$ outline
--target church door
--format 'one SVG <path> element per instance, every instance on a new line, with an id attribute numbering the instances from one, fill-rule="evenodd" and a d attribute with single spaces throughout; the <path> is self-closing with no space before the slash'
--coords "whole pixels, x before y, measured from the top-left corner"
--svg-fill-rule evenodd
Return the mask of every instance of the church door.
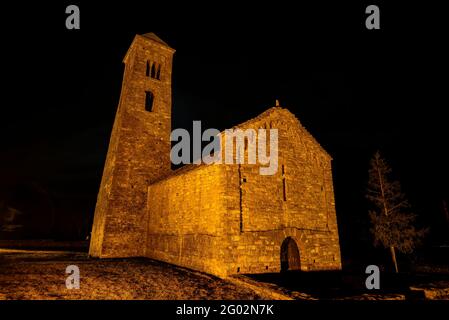
<path id="1" fill-rule="evenodd" d="M 281 246 L 281 271 L 300 270 L 300 256 L 298 247 L 295 240 L 291 237 L 287 237 L 283 242 Z"/>

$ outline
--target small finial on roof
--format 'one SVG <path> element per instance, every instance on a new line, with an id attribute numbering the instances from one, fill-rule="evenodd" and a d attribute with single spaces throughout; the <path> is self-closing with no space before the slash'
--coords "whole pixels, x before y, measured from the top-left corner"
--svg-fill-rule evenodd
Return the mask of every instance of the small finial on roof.
<path id="1" fill-rule="evenodd" d="M 276 107 L 279 107 L 280 105 L 279 101 L 280 100 L 276 99 L 276 104 L 275 102 Z"/>

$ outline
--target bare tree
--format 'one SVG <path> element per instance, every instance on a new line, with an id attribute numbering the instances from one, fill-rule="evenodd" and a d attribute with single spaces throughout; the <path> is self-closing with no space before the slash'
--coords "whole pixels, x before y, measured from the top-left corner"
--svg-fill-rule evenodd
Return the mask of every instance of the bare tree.
<path id="1" fill-rule="evenodd" d="M 391 181 L 389 177 L 391 169 L 386 162 L 377 151 L 370 163 L 368 187 L 366 197 L 372 203 L 373 207 L 369 212 L 370 219 L 372 225 L 370 230 L 374 237 L 374 245 L 377 246 L 381 245 L 385 248 L 389 248 L 396 273 L 399 272 L 396 256 L 396 250 L 406 254 L 412 252 L 428 230 L 417 230 L 413 224 L 415 221 L 416 216 L 410 212 L 410 204 L 402 192 L 398 181 Z"/>

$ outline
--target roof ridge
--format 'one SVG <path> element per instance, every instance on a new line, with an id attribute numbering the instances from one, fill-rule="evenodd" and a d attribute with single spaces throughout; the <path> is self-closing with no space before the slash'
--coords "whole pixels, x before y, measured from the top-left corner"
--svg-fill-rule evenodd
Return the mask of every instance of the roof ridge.
<path id="1" fill-rule="evenodd" d="M 294 114 L 286 108 L 275 106 L 276 107 L 271 107 L 259 114 L 253 118 L 229 128 L 220 131 L 219 135 L 224 135 L 227 130 L 234 129 L 238 129 L 245 126 L 249 125 L 254 122 L 261 120 L 266 117 L 269 117 L 272 113 L 277 112 L 282 112 L 289 115 L 294 118 L 297 122 L 299 126 L 304 132 L 308 138 L 312 140 L 324 153 L 325 154 L 332 159 L 332 158 L 329 154 L 324 148 L 298 119 L 295 114 Z M 201 168 L 207 165 L 212 165 L 215 163 L 208 164 L 201 162 L 200 164 L 190 163 L 182 166 L 172 171 L 166 175 L 155 181 L 151 184 L 155 184 L 161 181 L 171 178 L 175 176 L 181 175 L 197 168 Z"/>

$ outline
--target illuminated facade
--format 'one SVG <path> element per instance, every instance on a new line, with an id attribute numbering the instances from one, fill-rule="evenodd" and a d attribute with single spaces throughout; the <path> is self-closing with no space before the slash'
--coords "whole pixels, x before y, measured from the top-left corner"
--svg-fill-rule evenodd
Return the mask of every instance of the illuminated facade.
<path id="1" fill-rule="evenodd" d="M 286 109 L 277 106 L 236 127 L 242 129 L 278 129 L 278 171 L 272 175 L 260 175 L 260 164 L 216 164 L 187 165 L 175 171 L 170 170 L 171 94 L 171 80 L 173 49 L 155 35 L 151 33 L 136 36 L 124 59 L 125 67 L 121 96 L 111 138 L 96 208 L 89 255 L 96 257 L 147 257 L 222 276 L 238 273 L 278 272 L 283 269 L 320 270 L 341 270 L 341 261 L 331 168 L 331 158 L 301 124 L 295 116 Z"/>

